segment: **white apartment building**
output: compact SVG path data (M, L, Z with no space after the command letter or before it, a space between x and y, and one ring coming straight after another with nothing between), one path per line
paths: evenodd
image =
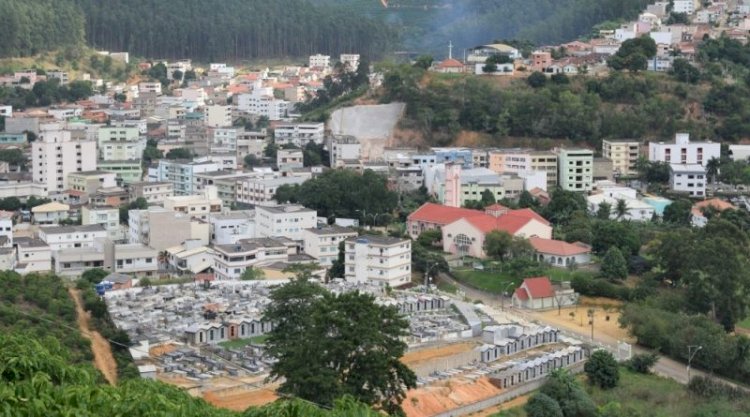
M367 282L383 286L398 287L411 282L411 240L388 237L367 235L359 237L350 238L346 240L345 249L345 280L355 282Z
M220 170L219 166L216 162L206 161L201 162L160 159L154 180L157 182L169 182L173 184L174 195L188 195L194 193L195 174Z
M263 156L264 150L268 143L267 139L267 135L264 128L264 130L260 132L246 131L239 131L237 137L237 156L238 160L242 161L246 155L251 154L255 156L259 161Z
M709 160L714 158L719 159L721 152L721 144L712 142L691 142L688 133L677 133L673 143L657 142L653 142L649 143L649 161L656 162L665 162L669 164L699 164L705 167Z
M127 236L124 229L120 224L119 213L119 209L115 207L105 206L95 207L97 206L83 206L81 209L81 225L101 225L106 230L108 238L113 241L126 240Z
M217 245L227 245L236 243L240 240L253 238L256 237L255 226L255 210L243 210L241 211L232 211L224 213L213 213L209 216L210 232L210 243Z
M330 67L331 56L327 55L317 54L309 56L309 61L308 66L311 68L319 68L324 69Z
M205 107L204 117L204 121L207 126L216 128L221 127L231 127L232 123L232 110L231 106L213 105Z
M603 140L602 145L602 157L612 160L614 174L624 176L632 176L637 175L636 165L640 154L640 142L636 140L630 140L625 139L621 140Z
M288 101L274 98L272 87L263 87L257 86L248 94L242 94L238 95L238 110L260 116L266 116L270 121L285 119L289 105Z
M47 71L46 75L48 80L54 79L58 79L61 86L66 85L69 83L69 75L67 72L58 70L54 70L50 71Z
M150 276L155 275L159 270L158 259L159 253L156 249L140 244L119 244L114 247L114 272L139 275Z
M325 127L324 123L283 123L275 127L274 132L274 140L277 145L293 145L302 148L310 142L318 144L323 144L325 137Z
M20 237L16 239L15 245L17 249L14 270L20 274L26 274L34 272L47 272L52 270L52 250L45 242L39 239L34 239L26 237Z
M277 154L277 159L276 163L278 170L282 172L304 167L304 155L302 149L278 149Z
M221 212L223 205L222 200L218 198L217 188L214 186L207 186L201 194L166 197L164 200L164 208L168 210L172 210L179 213L184 213L201 220L208 221L210 213L217 213Z
M0 117L12 118L13 116L13 107L9 105L0 105Z
M139 93L154 93L158 95L162 95L162 86L160 82L142 82L138 84L138 89Z
M61 192L67 188L66 179L71 172L84 171L92 171L96 169L96 141L73 141L70 136L70 132L62 130L58 124L43 125L38 138L32 145L32 162L31 166L33 182L44 185L45 191L49 193Z
M237 149L237 145L238 129L234 128L217 128L212 131L210 146L210 152L215 153L236 153Z
M357 71L359 67L360 61L360 54L340 54L340 61L348 71Z
M593 184L593 151L585 149L568 149L560 148L556 151L558 159L558 182L561 189L568 191L591 191Z
M140 160L147 143L146 138L140 136L139 129L135 127L103 127L98 130L98 146L100 159L106 161L136 160Z
M330 161L330 167L335 168L341 166L347 161L359 161L361 158L361 146L358 140L352 136L338 136L336 137L329 137L326 141L326 146L329 153Z
M333 226L312 228L303 230L302 234L303 246L304 252L317 260L319 265L329 267L338 257L340 243L349 238L356 237L358 233L354 229L337 226ZM335 277L339 279L344 277Z
M672 13L685 13L691 16L700 6L700 0L674 0L673 2Z
M215 254L212 248L202 245L200 241L193 241L189 240L178 246L173 247L166 250L169 255L168 263L170 269L176 270L182 273L190 273L195 274L203 272L213 267Z
M93 247L95 239L100 238L104 239L108 237L106 229L100 224L92 224L94 225L70 226L46 227L40 228L38 234L39 238L49 246L51 250L55 251L64 249Z
M285 237L293 240L300 241L303 239L303 230L316 227L317 223L317 211L298 205L283 205L281 206L257 206L255 219L256 221L256 233L258 237Z
M132 203L139 198L144 198L149 205L163 205L165 199L174 196L174 185L170 182L137 182L128 185L129 199Z
M299 177L275 177L271 178L246 178L237 182L236 197L238 202L255 205L271 206L277 204L274 198L277 189L284 185L302 184L307 179Z
M6 211L0 211L0 248L13 247L13 219L14 213Z
M225 280L238 280L247 267L252 267L262 264L266 264L276 262L287 262L289 253L289 242L283 239L265 238L255 238L253 239L243 239L233 244L225 245L215 245L214 271L218 279Z
M706 192L706 170L701 164L670 164L670 187L672 191L686 193L689 197L701 198L705 197Z

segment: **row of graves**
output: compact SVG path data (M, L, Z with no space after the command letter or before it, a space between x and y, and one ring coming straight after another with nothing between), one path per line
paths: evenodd
M583 348L579 346L568 346L568 347L552 352L532 356L522 361L509 361L504 369L500 369L489 375L494 384L504 389L545 377L554 370L561 368L567 368L584 361L586 356Z
M526 327L513 324L507 325L488 326L483 329L482 337L484 344L476 349L480 352L480 360L485 363L497 361L503 357L511 355L547 344L555 343L559 342L560 336L560 330L549 327Z

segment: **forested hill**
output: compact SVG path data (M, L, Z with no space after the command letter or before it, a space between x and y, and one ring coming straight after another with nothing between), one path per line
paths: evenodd
M306 0L181 0L165 1L143 0L0 0L0 57L31 55L40 52L82 43L85 34L86 43L95 48L116 51L127 51L136 55L152 58L190 58L203 61L224 60L235 61L260 58L299 57L321 52L335 55L348 52L357 52L371 59L378 58L396 42L396 33L385 23L349 13L346 9L311 4Z
M496 39L516 39L527 40L537 44L551 44L571 41L590 32L593 26L604 21L635 18L652 0L387 0L388 8L384 7L381 0L310 0L318 4L332 5L387 22L401 33L401 46L409 50L428 51L439 56L447 53L447 44L449 40L455 45L454 52L474 46L488 43Z

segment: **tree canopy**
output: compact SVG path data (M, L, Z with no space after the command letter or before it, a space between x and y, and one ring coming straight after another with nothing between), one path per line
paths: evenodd
M394 307L377 305L372 295L355 292L334 294L301 276L272 291L270 297L272 302L265 312L264 319L276 323L266 342L267 352L278 360L272 367L271 378L284 378L278 391L290 394L325 405L332 405L335 399L345 395L350 395L362 402L373 405L390 413L399 411L406 389L416 387L416 378L412 371L399 360L406 350L406 344L400 340L409 324Z

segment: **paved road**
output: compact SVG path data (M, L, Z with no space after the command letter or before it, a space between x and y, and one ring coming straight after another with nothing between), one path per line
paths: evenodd
M466 297L472 300L480 300L485 304L494 308L503 310L507 315L513 315L514 311L510 306L510 298L495 294L491 294L471 288L457 281L447 274L441 272L439 279L452 284L462 291ZM687 368L685 364L667 357L661 356L658 362L652 369L655 374L672 379L682 384L687 384L688 380L687 375ZM573 326L565 328L565 330L576 335L583 341L589 341L591 336L587 329L583 330ZM615 347L618 341L606 335L594 334L594 342ZM637 345L633 345L632 354L647 353L652 352L651 350ZM694 368L691 371L691 376L708 376L708 374ZM554 324L546 323L538 317L533 317L533 320L554 327L559 327ZM722 381L733 386L738 386L727 380L722 379ZM714 376L712 378L721 379Z

